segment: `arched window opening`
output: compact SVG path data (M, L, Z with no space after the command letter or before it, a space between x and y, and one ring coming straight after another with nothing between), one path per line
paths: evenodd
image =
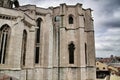
M36 42L35 55L35 63L38 64L39 62L39 54L40 50L39 52L40 48L40 30L41 32L40 28L41 30L41 25L42 19L40 18L38 18L36 22L37 24L38 30L37 28L36 35Z
M71 14L69 17L69 24L73 24L73 18Z
M27 38L27 33L25 29L23 32L22 45L22 63L23 67L25 64L26 54L26 50Z
M74 64L74 54L75 46L72 41L68 46L69 52L69 62L70 64Z
M7 51L8 43L9 38L10 34L10 27L7 25L3 25L0 30L0 64L5 64L5 59Z
M38 18L36 22L37 22L37 26L38 28L36 32L36 43L40 43L40 33L41 23L42 19L40 18Z

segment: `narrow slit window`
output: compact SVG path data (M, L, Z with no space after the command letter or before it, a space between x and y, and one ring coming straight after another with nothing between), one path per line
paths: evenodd
M87 56L87 44L85 42L85 63L87 64L88 63L87 58L88 54Z
M69 62L70 64L74 64L74 54L75 46L72 41L68 46L69 52Z
M35 57L35 63L39 63L39 47L36 47L36 57L35 55L36 59Z
M10 27L9 26L5 24L6 25L3 25L0 29L0 64L5 64L6 56L8 44L8 38L10 34Z
M39 52L40 48L40 37L41 29L41 25L42 19L40 18L38 18L36 22L37 24L38 29L36 31L36 39L35 52L35 63L38 64L39 62L40 50Z
M23 57L22 61L23 67L25 65L26 55L26 50L27 38L27 33L25 29L23 32L22 45L22 57Z
M85 62L87 65L87 44L85 42Z

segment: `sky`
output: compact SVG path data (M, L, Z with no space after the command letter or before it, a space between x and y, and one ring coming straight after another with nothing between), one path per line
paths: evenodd
M119 56L120 56L120 0L19 0L20 5L33 4L38 6L39 7L47 8L53 6L53 7L58 6L62 3L66 3L68 5L76 5L77 3L81 3L83 4L83 8L90 8L94 11L92 12L94 21L95 35L95 41L96 53L96 57L110 57L110 55Z

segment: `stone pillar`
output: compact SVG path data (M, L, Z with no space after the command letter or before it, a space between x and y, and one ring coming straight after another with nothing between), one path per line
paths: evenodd
M80 65L81 67L85 67L85 59L86 61L85 56L85 39L84 26L84 18L81 14L81 16L79 16L79 25L80 27L79 31L80 35L79 38L80 44L79 48L80 46Z
M47 24L48 22L49 31L48 29L49 38L48 41L49 41L48 45L49 43L48 56L48 67L51 68L53 67L53 31L52 18L50 14L47 14L48 18L47 20L48 20Z
M86 63L85 50L85 40L86 36L85 38L84 25L84 17L85 16L81 15L79 17L79 24L80 28L79 30L80 36L79 37L80 45L79 43L80 47L79 45L80 49L80 64L81 70L80 68L81 72L81 80L86 80L86 66L85 61Z
M35 59L35 26L32 26L30 29L28 34L27 35L27 42L26 55L26 62L25 67L28 68L33 68L35 63L34 59L35 61L34 57Z

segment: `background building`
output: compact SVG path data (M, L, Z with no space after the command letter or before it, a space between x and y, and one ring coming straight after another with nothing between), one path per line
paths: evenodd
M48 9L37 7L34 5L29 5L19 6L19 4L17 0L10 2L10 0L6 0L2 1L2 0L0 2L0 57L0 79L21 80L95 80L96 76L95 77L96 72L95 63L95 56L94 35L93 20L91 14L92 9L86 9L82 8L82 4L71 5L61 4L59 5L61 6L46 8ZM16 8L12 8L13 4L14 4ZM3 5L3 3L5 4L7 5Z
M119 80L120 78L120 62L119 64L120 60L120 57L111 55L110 57L104 58L96 58L96 74L97 80Z

